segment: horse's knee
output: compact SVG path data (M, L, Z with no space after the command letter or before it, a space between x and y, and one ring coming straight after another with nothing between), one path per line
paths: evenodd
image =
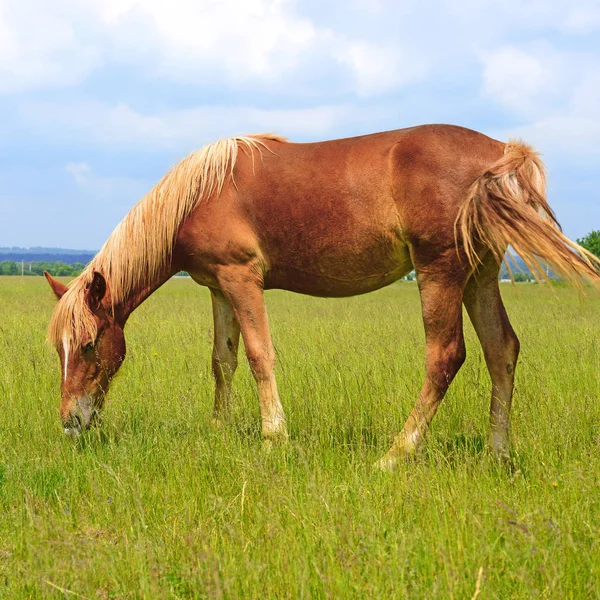
M217 384L221 384L231 380L237 368L238 361L237 360L237 356L229 356L221 357L218 353L214 352L212 358L212 370L213 376Z
M433 352L435 359L431 361L428 370L430 379L438 389L444 392L448 387L466 360L466 349L462 335L460 338L447 343L443 345L438 345Z
M248 346L246 350L247 359L253 374L256 380L261 381L269 379L273 373L275 365L275 357L274 352L258 347Z

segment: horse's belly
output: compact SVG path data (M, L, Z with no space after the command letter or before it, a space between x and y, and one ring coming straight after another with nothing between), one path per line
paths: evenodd
M302 252L282 257L268 272L265 279L265 287L282 289L310 295L332 297L350 296L370 292L390 284L409 273L413 268L408 249L404 243L398 241L392 245L388 243L357 249L348 248L341 245L337 248L326 248L314 253L307 249Z

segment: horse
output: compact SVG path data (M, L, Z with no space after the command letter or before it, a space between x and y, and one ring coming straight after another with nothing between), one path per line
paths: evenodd
M130 313L175 273L186 270L195 282L210 289L214 326L212 366L215 381L214 422L223 422L229 415L232 379L238 363L240 333L259 395L263 438L271 443L288 440L286 418L277 390L274 353L264 301L264 290L281 289L314 296L341 297L366 293L386 286L416 270L426 342L424 384L404 427L377 466L388 471L416 453L451 382L466 358L463 330L463 303L481 343L492 384L489 444L494 457L509 461L509 419L515 373L520 344L504 308L498 284L499 268L510 245L542 281L546 263L582 287L586 281L599 283L599 259L566 237L546 199L544 165L532 147L518 140L504 143L468 129L450 125L425 125L399 130L315 143L293 143L277 135L261 134L218 140L183 159L126 215L85 270L67 286L45 273L58 301L49 324L48 338L59 354L62 374L60 415L66 434L77 435L91 425L103 406L108 386L126 356L124 328Z

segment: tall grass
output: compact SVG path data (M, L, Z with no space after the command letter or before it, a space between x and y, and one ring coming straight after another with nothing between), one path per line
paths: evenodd
M266 452L261 446L257 392L244 360L235 378L235 408L231 424L220 430L210 428L213 386L210 371L212 329L209 294L188 280L172 280L134 313L127 327L128 359L112 386L102 425L73 444L63 436L58 417L60 374L57 354L43 342L54 300L43 279L0 278L0 598L91 598L471 598L479 588L479 598L599 598L600 592L600 305L596 296L582 302L571 289L545 290L536 285L502 286L508 310L522 343L513 414L514 472L499 469L485 451L490 382L472 326L466 325L468 357L434 421L427 447L418 460L389 475L373 471L371 465L387 448L412 407L424 375L424 340L416 285L403 282L371 295L341 300L313 299L280 292L266 294L278 362L278 382L290 429L290 444Z

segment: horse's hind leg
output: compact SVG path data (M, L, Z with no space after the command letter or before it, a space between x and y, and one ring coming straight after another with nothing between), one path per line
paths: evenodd
M217 290L211 290L214 326L214 340L212 356L212 369L216 384L214 404L214 424L218 425L229 416L230 410L231 384L238 362L238 350L240 331L240 327L230 304L221 291Z
M492 392L490 418L491 429L490 444L493 452L501 461L509 458L509 420L512 398L515 369L519 352L519 341L510 323L501 298L498 281L499 266L490 252L484 259L483 263L470 279L465 289L464 303L482 346L486 362L492 382Z
M422 440L450 384L463 363L466 355L462 327L462 310L463 290L468 274L459 266L453 249L433 263L425 264L420 270L418 261L413 257L419 285L426 338L426 374L425 381L417 401L402 431L396 438L390 450L376 465L383 470L393 470L399 461L414 454Z

